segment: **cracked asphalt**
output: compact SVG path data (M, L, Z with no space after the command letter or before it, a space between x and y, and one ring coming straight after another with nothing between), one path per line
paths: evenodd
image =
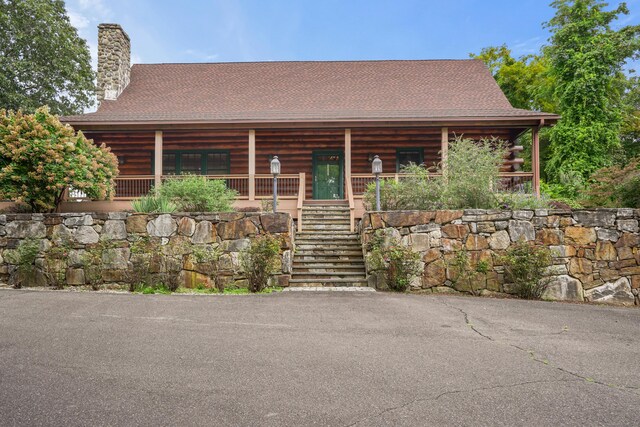
M448 296L403 295L383 293L284 293L255 296L183 296L1 290L0 295L0 425L113 425L235 425L428 426L449 425L534 426L583 425L640 426L640 309Z

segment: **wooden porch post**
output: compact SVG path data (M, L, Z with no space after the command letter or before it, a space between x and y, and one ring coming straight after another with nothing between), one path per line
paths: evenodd
M351 165L352 161L351 156L351 129L345 129L345 169L345 182L351 182Z
M532 127L532 160L533 182L533 189L534 193L538 198L540 195L540 164L539 141L539 127Z
M446 164L448 156L448 146L449 142L448 133L448 127L442 127L441 130L441 168L444 176L446 173Z
M156 131L155 134L154 160L154 185L157 189L160 187L162 179L163 163L163 131Z
M255 130L251 129L249 132L248 145L249 143L248 152L248 172L249 176L248 191L249 200L251 201L255 200L255 168L256 164L255 159Z

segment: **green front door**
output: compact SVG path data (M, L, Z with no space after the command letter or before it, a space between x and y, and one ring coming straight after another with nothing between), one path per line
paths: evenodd
M313 151L313 199L319 200L338 199L343 199L343 184L344 180L343 173L343 153L338 151Z

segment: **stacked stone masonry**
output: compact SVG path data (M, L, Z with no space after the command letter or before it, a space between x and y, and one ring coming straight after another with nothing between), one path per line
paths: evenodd
M130 51L131 50L129 37L119 25L115 24L100 24L98 32L98 44L97 97L99 102L106 100L115 100L130 82Z
M170 271L177 273L181 284L187 287L194 287L200 284L211 288L214 284L213 271L224 286L246 287L247 283L241 271L239 259L240 252L249 246L252 238L262 234L269 233L281 240L281 271L273 277L273 285L288 286L291 273L292 252L294 248L294 234L292 218L287 213L268 214L233 212L228 213L138 214L123 212L104 213L22 214L0 215L0 280L7 284L10 274L16 270L16 265L9 263L16 258L11 254L26 240L38 242L39 248L35 278L32 285L46 285L44 272L56 248L65 248L66 285L85 285L87 252L100 248L101 273L105 283L126 284L137 244L144 241L146 250L159 254L150 269L157 273ZM211 262L198 262L196 251L217 250L220 255L216 265L212 267Z
M397 239L422 255L422 276L413 281L411 290L425 292L469 292L452 281L452 262L457 252L466 248L472 268L481 260L489 265L489 272L479 277L476 287L483 294L510 293L510 284L504 281L504 269L499 260L514 242L521 240L548 247L553 253L553 264L547 270L549 285L544 297L553 300L588 301L628 305L640 305L640 237L639 228L640 210L628 209L566 210L550 210L546 209L509 211L476 209L460 211L414 211L366 213L359 226L366 260L370 257L367 243L375 232L381 233L390 241ZM366 263L369 286L385 288L383 276L380 271L372 271L370 263Z

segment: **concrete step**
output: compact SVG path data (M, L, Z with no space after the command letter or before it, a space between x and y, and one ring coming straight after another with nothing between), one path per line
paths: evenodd
M334 260L328 259L315 259L311 260L307 260L299 262L296 260L294 260L293 265L294 270L301 269L326 269L330 268L343 269L353 269L364 268L364 260L342 260L338 259Z
M322 234L310 233L302 235L302 233L298 233L296 236L295 242L300 244L312 242L332 242L336 241L345 242L354 242L360 244L359 240L357 235L349 234L350 235L330 234Z
M305 277L310 276L319 277L336 276L336 278L343 277L356 277L365 278L365 273L362 271L341 271L337 272L333 271L306 272L298 272L294 271L292 274L292 278L299 278L303 276Z
M316 286L361 286L366 287L368 283L366 279L354 278L340 278L338 279L316 279L312 280L306 279L291 279L289 282L290 286L307 286L311 287Z
M345 273L356 273L361 276L365 277L364 269L364 265L356 265L344 266L338 267L326 264L319 264L327 267L318 267L317 265L312 267L308 266L304 267L298 267L294 266L293 270L295 275L302 274L334 274L339 276Z
M325 238L329 237L344 238L359 238L359 234L348 231L332 230L324 230L308 231L303 229L303 232L296 232L296 240L300 238Z
M347 249L342 250L333 248L327 249L317 248L312 249L296 249L294 256L343 256L341 257L347 256L363 258L363 254L361 250Z
M303 223L302 229L308 232L323 231L346 231L350 232L350 228L349 224L305 224Z
M308 242L307 243L298 241L296 244L296 251L302 251L320 249L350 250L361 250L361 246L359 242L344 241L326 242L320 242L316 241Z
M303 215L302 218L303 224L304 222L321 221L329 220L336 221L344 221L348 222L350 218L349 215Z
M310 262L325 263L335 263L340 262L357 264L358 263L364 263L364 259L361 254L357 255L352 254L350 255L341 255L313 254L296 254L294 257L293 262L297 264L306 264Z
M304 202L303 206L303 210L323 209L324 210L349 210L348 203L340 204L313 203Z
M307 220L303 219L302 222L302 228L306 225L344 225L349 226L349 220L339 219L311 219Z

